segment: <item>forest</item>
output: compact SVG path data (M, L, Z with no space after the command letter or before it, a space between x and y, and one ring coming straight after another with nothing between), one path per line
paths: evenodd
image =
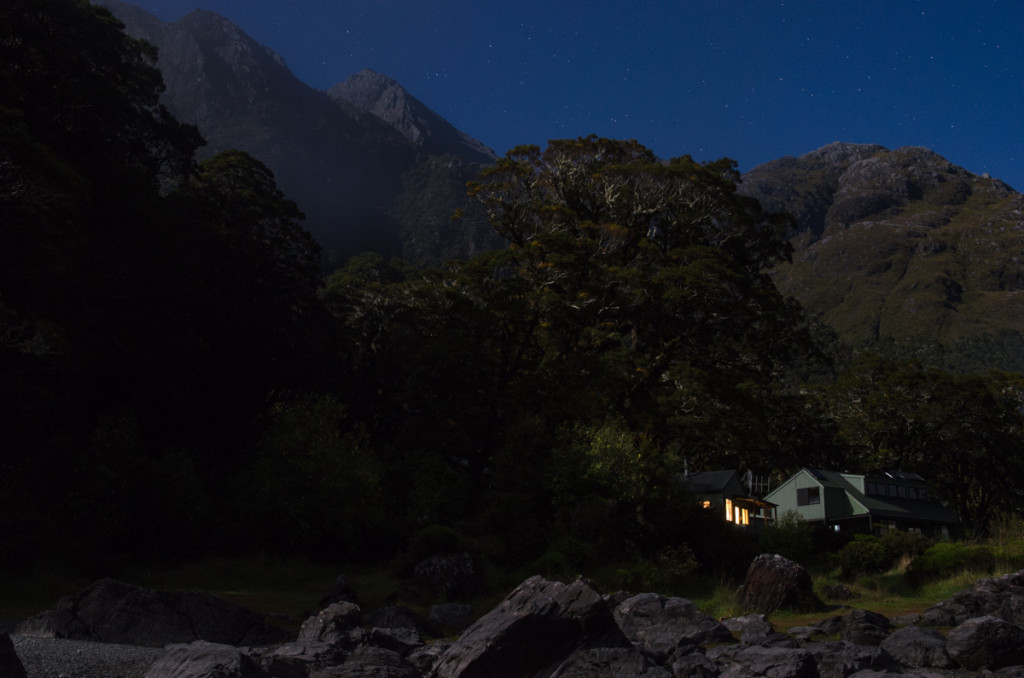
M800 465L863 472L897 469L919 473L961 515L968 535L984 535L999 517L1021 511L1024 482L1024 375L998 372L959 374L852 350L772 284L771 268L791 256L785 236L793 221L736 192L740 176L732 160L699 163L686 156L663 162L638 142L585 137L514 149L467 187L506 247L429 270L367 252L326 273L298 206L279 190L268 167L241 151L225 151L199 163L200 133L174 119L159 103L162 84L151 45L126 37L110 13L83 0L9 0L0 10L0 470L0 566L63 560L97 571L121 559L179 561L214 555L299 554L316 560L388 561L429 533L443 534L506 569L556 557L578 572L599 563L636 558L657 562L685 550L703 567L718 568L739 545L679 488L683 470L739 469L783 479Z

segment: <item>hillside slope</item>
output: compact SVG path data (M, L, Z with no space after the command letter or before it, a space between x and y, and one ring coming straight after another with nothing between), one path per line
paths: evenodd
M745 175L741 191L759 199L768 210L789 212L797 218L797 229L790 235L795 248L792 264L780 266L773 275L777 285L834 328L853 347L874 347L896 357L918 357L924 362L962 371L978 371L992 367L1024 371L1024 197L999 180L973 174L925 148L907 147L891 150L880 146L835 143L797 158L787 157L758 166Z

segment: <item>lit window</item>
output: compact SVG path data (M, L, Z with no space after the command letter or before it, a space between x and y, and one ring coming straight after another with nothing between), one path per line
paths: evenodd
M731 523L733 519L733 510L732 503L731 499L725 498L725 519Z
M743 525L749 525L749 510L745 508L741 509L741 513L740 517L742 522L740 523Z
M702 505L702 508L707 509L711 508L711 504L710 500L704 500L701 505Z

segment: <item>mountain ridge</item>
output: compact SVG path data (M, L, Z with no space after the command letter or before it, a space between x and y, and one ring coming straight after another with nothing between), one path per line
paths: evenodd
M451 153L454 148L461 157L472 162L489 163L496 161L496 154L481 142L458 130L442 117L410 94L394 79L370 69L363 69L329 88L325 93L334 100L346 102L381 119L399 132L419 149L431 155Z
M307 217L306 225L327 252L329 266L336 265L352 254L369 250L406 258L420 264L436 264L451 256L464 256L485 247L490 235L482 219L469 219L454 227L449 216L465 202L465 185L493 155L483 145L453 128L408 94L401 98L406 108L418 114L421 135L433 141L428 145L412 143L394 124L370 110L306 85L291 73L283 57L250 37L230 20L207 10L196 10L173 22L165 22L140 8L118 0L94 0L123 22L129 35L149 41L158 48L158 64L167 87L161 100L180 121L197 125L209 145L200 151L201 159L234 147L256 156L272 170L281 189L300 206ZM436 192L439 181L449 203L429 214L402 210L402 206L423 203L411 193L431 185Z
M797 227L789 237L794 246L792 261L773 270L774 283L837 331L840 337L855 348L880 346L896 357L916 357L941 367L971 371L984 368L996 352L999 368L1024 370L1024 223L1024 197L1000 180L974 174L953 164L930 149L910 146L889 150L882 146L834 143L796 158L788 156L756 167L744 175L740 191L760 200L767 210L793 213Z

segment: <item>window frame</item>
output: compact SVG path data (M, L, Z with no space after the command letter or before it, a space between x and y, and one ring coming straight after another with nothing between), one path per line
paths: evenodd
M797 488L797 506L806 506L821 505L821 488L816 486L815 487Z

